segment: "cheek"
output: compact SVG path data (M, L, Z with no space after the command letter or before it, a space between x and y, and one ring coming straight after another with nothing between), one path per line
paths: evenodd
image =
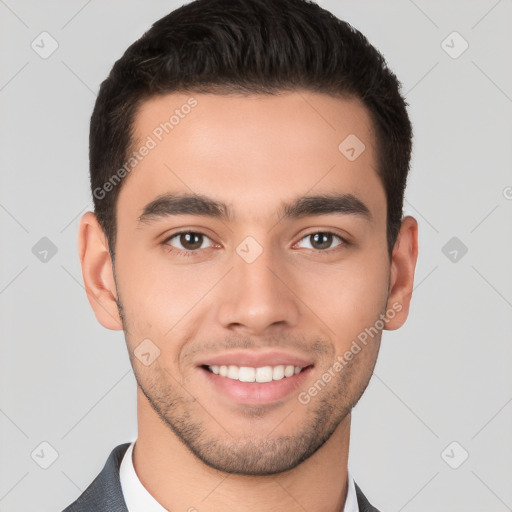
M331 267L328 272L320 274L309 273L308 278L302 278L301 291L300 295L311 310L335 333L334 337L344 345L348 343L368 327L374 325L380 314L385 311L388 289L388 270L380 258L379 264L373 265L371 261L355 264L350 264Z
M142 251L119 250L119 259L116 263L116 276L125 315L131 335L142 339L146 337L164 341L176 337L176 333L181 332L188 319L194 317L194 309L199 310L204 303L204 299L222 274L221 270L199 265L173 265L166 261L164 249L158 258L150 257Z

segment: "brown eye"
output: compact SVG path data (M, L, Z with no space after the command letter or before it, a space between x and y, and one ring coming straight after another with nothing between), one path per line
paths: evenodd
M324 251L328 249L342 245L346 243L344 239L337 235L331 232L314 232L316 233L311 233L302 238L301 240L308 240L310 244L310 248L315 250ZM336 237L341 242L333 246L332 243Z
M176 233L167 239L165 243L178 250L195 251L201 248L205 239L210 239L205 235L198 232L187 231L187 232ZM177 246L172 243L173 239L177 241L179 245Z

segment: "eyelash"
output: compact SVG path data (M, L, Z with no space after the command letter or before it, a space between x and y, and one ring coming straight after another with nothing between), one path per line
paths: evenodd
M199 231L184 230L173 234L164 240L162 244L167 251L183 257L192 257L197 256L201 249L191 250L185 250L177 249L169 244L170 240L183 234L198 234L209 239L209 236ZM318 230L320 231L313 231L304 235L299 241L300 241L315 234L329 234L339 239L342 243L332 248L323 250L319 249L308 249L318 253L325 253L329 254L334 251L351 245L351 243L336 233L328 230L324 231Z

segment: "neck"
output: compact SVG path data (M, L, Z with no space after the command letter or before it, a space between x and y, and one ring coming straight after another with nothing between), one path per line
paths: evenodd
M156 414L143 397L138 396L138 417L139 433L133 453L134 468L141 482L148 491L165 509L172 510L222 512L247 512L257 510L301 512L342 512L347 494L347 472L350 429L350 414L346 417L326 443L314 454L292 470L270 476L250 476L224 473L206 465L187 449L171 430Z

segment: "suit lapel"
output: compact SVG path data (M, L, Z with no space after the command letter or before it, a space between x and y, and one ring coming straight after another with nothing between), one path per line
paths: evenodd
M358 502L359 512L380 512L376 508L371 505L359 487L356 482L355 484L357 500Z
M125 443L114 448L107 460L105 466L96 478L76 501L66 508L63 512L129 512L123 497L120 481L119 470L122 459L130 443Z

